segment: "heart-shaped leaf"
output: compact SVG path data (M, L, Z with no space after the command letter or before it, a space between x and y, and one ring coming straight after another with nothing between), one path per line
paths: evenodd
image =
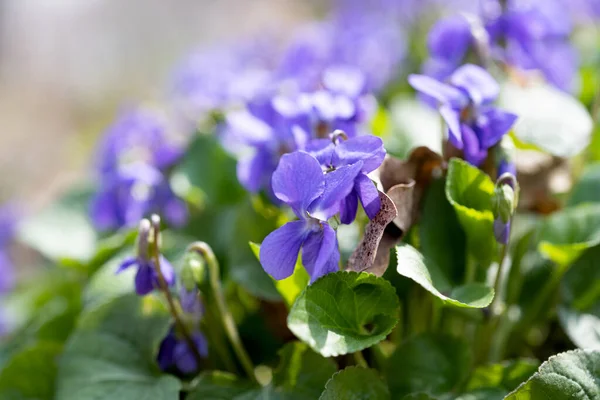
M124 400L146 398L170 400L178 398L181 382L172 376L160 374L155 359L159 343L166 334L170 324L170 317L156 298L149 296L143 298L130 294L115 299L85 314L80 318L78 326L66 345L59 364L57 384L56 400L106 400L118 398Z
M466 233L468 249L473 256L483 264L489 264L496 253L496 243L493 233L492 197L494 189L494 185L489 176L477 168L457 158L451 158L449 165L446 183L446 195L449 202L453 206L459 221Z
M553 356L541 365L538 371L527 381L506 397L507 400L595 400L600 399L600 351L588 350L575 350Z
M413 280L429 292L443 301L444 303L460 307L479 308L487 307L491 302L494 296L494 289L481 283L471 283L452 288L448 280L440 269L430 260L426 260L420 252L408 244L401 244L396 247L397 259L397 270L399 274Z
M361 350L381 341L389 334L398 321L399 301L394 289L388 281L370 274L340 271L326 275L307 287L296 300L288 317L288 326L295 335L324 356L336 356Z
M559 273L563 272L584 253L587 249L600 244L600 204L585 204L574 207L565 209L559 212L553 214L545 220L541 227L538 248L541 254L555 263L559 266Z
M388 360L385 373L392 397L399 398L410 393L423 392L435 396L449 392L463 383L468 377L471 364L471 356L468 345L462 340L452 336L427 333L413 337L400 345Z
M349 367L336 373L327 383L324 391L319 398L319 400L336 400L340 399L349 400L386 400L390 399L390 395L388 387L382 380L376 370L370 368L354 367Z
M499 101L501 107L518 115L519 117L513 129L514 133L519 140L527 144L531 144L554 155L562 157L570 157L576 155L586 148L590 141L593 128L593 120L583 105L574 97L548 84L535 84L524 86L513 83L507 83L503 85Z

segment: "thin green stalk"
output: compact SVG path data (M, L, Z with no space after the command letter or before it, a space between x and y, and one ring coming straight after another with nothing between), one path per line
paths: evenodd
M167 283L162 273L160 262L159 242L160 236L160 220L157 215L152 215L152 226L153 248L151 252L152 256L154 259L154 266L158 279L159 289L163 294L165 296L170 314L173 316L177 329L192 352L192 353L199 367L202 363L202 358L191 334L178 311L180 308L171 293Z
M369 368L369 366L361 351L358 351L353 353L353 356L356 363L358 365L365 368Z
M238 358L244 370L250 379L256 381L253 364L242 343L233 317L226 304L222 288L220 282L220 268L213 252L209 245L203 242L195 242L188 247L188 251L193 251L201 255L207 263L209 274L209 281L218 310L221 316L225 331Z

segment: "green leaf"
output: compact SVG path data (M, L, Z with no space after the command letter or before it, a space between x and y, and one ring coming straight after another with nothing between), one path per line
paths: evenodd
M272 381L268 386L261 388L236 378L235 376L219 372L203 375L193 391L185 400L215 400L219 399L236 400L262 399L283 400L312 400L318 398L332 374L337 370L336 364L312 351L306 344L298 342L292 342L285 345L279 354L281 359L277 368L274 372Z
M0 371L0 398L4 400L53 400L56 373L57 367L56 363L63 346L59 343L45 341L41 341L14 354Z
M502 400L508 392L504 390L499 388L484 388L482 389L477 389L463 394L455 398L454 400Z
M201 374L194 389L186 398L186 400L223 400L248 399L247 395L249 391L257 390L250 382L240 380L236 375L219 371L212 371Z
M496 243L493 233L492 197L494 189L494 184L486 174L477 168L457 158L451 158L449 165L446 183L446 195L449 202L454 208L459 221L466 233L468 248L472 255L483 264L489 264L496 254Z
M558 309L559 320L564 331L575 345L580 348L593 349L600 349L600 270L598 266L600 262L600 246L595 246L584 253L566 273L561 282L562 305Z
M134 281L136 272L136 268L130 268L118 274L116 272L119 266L125 258L131 254L131 250L127 250L119 253L99 269L89 280L83 292L83 298L85 309L91 309L123 295L134 292Z
M590 141L593 128L593 121L587 110L577 99L566 93L547 84L542 84L522 86L514 83L507 83L503 85L499 101L501 107L513 112L519 116L517 122L513 128L515 136L524 143L534 145L545 151L554 155L567 158L576 155L586 148Z
M444 303L460 307L477 308L483 308L488 306L491 302L494 296L494 289L481 283L471 283L452 288L447 279L438 267L430 260L425 260L424 256L417 250L408 244L401 244L396 246L397 260L397 270L399 274L413 280L429 292L443 301ZM449 295L441 294L443 292Z
M541 365L538 372L534 374L531 378L506 397L507 400L580 400L600 400L600 351L588 350L575 350L553 356Z
M466 248L466 238L455 212L445 196L445 180L437 179L430 184L424 197L424 202L419 225L419 239L421 251L425 257L439 267L446 277L454 284L461 282L464 276L464 268L466 264L465 252Z
M324 356L335 356L354 352L368 347L383 340L398 322L399 302L394 289L388 281L368 273L336 272L324 276L306 288L296 300L288 317L288 326L295 335Z
M600 163L596 163L587 166L579 180L575 184L571 192L568 202L568 206L574 206L579 204L591 202L596 203L600 202Z
M559 273L563 272L581 256L585 250L600 244L600 204L584 204L579 206L568 208L553 214L545 220L541 227L538 248L539 252L559 266Z
M462 340L453 336L427 333L412 338L402 343L390 357L385 373L393 398L399 398L410 393L422 392L437 396L451 391L460 386L468 378L471 362L471 356L468 345Z
M27 219L19 227L19 239L53 261L82 263L90 260L95 253L97 236L93 226L88 217L88 207L91 189L87 188L79 188L68 193L47 208Z
M217 205L221 206L235 204L245 197L246 193L239 183L236 177L236 160L224 151L215 135L199 134L189 147L183 160L174 170L172 181L174 190L177 194L191 202L203 206ZM199 190L201 194L199 200L197 194Z
M156 298L149 296L143 298L130 294L115 299L85 314L81 317L77 328L67 343L59 364L56 400L106 400L118 398L126 400L146 398L172 400L178 399L181 383L172 376L160 374L155 359L159 343L166 334L170 325L170 317Z
M278 368L274 371L273 380L273 385L279 393L282 393L282 398L293 400L308 400L318 398L329 379L336 371L337 367L334 361L323 357L312 350L304 343L298 342L293 342L285 345L280 352L281 359Z
M388 388L381 378L376 370L370 368L354 367L349 367L336 373L327 383L324 391L319 398L319 400L336 400L340 399L349 400L383 400L390 399L390 394Z
M520 359L516 360L506 361L499 364L489 364L477 367L471 375L466 387L467 392L483 391L487 389L496 391L502 394L496 397L502 399L507 394L533 375L537 370L540 364L537 360L529 359Z
M296 299L308 284L309 282L309 276L308 274L302 265L301 257L298 257L293 274L289 277L280 281L273 280L275 287L285 302L288 307L291 307L294 303ZM252 242L249 242L250 246L257 260L259 261L260 245Z

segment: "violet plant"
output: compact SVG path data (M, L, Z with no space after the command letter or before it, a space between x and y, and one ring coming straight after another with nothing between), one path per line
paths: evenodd
M168 96L163 111L140 106L124 110L99 138L90 182L80 184L41 212L17 215L12 207L0 208L0 399L80 400L139 399L427 399L600 399L600 158L598 64L579 39L596 33L588 22L598 16L592 1L482 0L478 2L426 0L371 1L337 0L321 19L305 24L279 43L260 35L199 50L176 66L166 85ZM32 252L41 268L29 276L26 272Z

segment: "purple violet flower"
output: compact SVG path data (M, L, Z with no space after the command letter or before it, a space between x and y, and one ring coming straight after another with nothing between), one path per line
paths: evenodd
M182 155L185 149L186 138L175 135L175 131L170 129L166 121L159 114L143 108L135 108L126 110L120 114L101 139L96 156L98 170L101 177L115 173L122 166L134 162L148 164L160 170L164 170L176 162Z
M178 337L175 333L173 327L168 334L163 340L160 345L159 352L157 356L157 361L161 370L166 371L174 369L185 375L191 374L197 371L199 367L193 352L188 345L186 341ZM197 348L199 354L204 357L208 354L208 344L201 332L197 331L193 334L193 341Z
M465 160L476 166L481 165L488 155L488 149L497 144L510 129L517 119L516 115L500 110L492 106L492 102L496 99L499 93L499 87L497 83L489 73L480 67L468 64L456 70L451 76L448 84L424 75L410 75L408 79L410 84L418 91L434 98L440 103L439 110L449 129L449 142L455 147L463 151Z
M272 178L272 185L275 196L292 208L299 220L289 222L269 234L263 241L260 251L260 260L264 270L277 280L284 279L292 275L301 248L303 264L311 278L311 282L324 275L338 270L339 254L335 230L328 225L327 220L339 212L341 201L347 197L353 189L356 178L363 166L363 160L357 160L354 164L343 166L324 175L318 160L307 153L299 151L282 156Z
M133 163L121 167L113 174L105 176L100 185L99 190L92 199L91 208L91 216L94 223L99 229L106 230L134 226L144 217L154 212L164 215L167 221L174 226L181 226L187 221L187 209L185 203L174 194L167 180L158 170L149 165L142 163Z
M13 264L9 254L9 249L14 237L16 229L17 219L14 204L9 204L0 207L0 294L10 291L14 286L16 278Z
M136 267L135 286L136 293L141 296L148 294L159 287L159 278L156 271L154 258L150 254L149 244L150 224L148 220L145 219L140 222L137 247L137 255L126 258L119 266L116 273L120 273L131 267ZM175 284L175 273L171 264L161 255L159 255L160 269L167 285L171 286Z
M369 219L373 219L379 211L381 206L377 188L367 175L379 167L385 157L386 152L381 139L371 135L360 136L343 140L341 136L344 132L335 132L333 139L319 139L311 141L305 150L315 156L325 171L332 171L344 166L349 166L361 160L363 163L360 173L356 176L353 188L346 198L342 200L340 211L340 219L343 224L350 224L355 220L359 199Z

